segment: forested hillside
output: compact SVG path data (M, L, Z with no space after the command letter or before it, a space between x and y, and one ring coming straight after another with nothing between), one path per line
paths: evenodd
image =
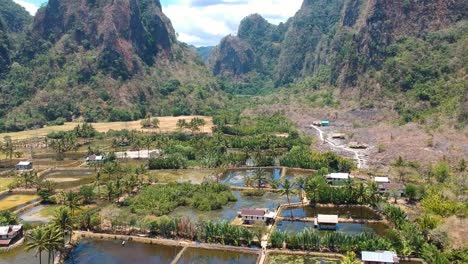
M285 23L276 26L270 24L259 15L251 15L242 21L237 35L223 39L210 57L210 66L214 74L226 80L230 91L251 93L294 85L299 82L308 89L318 89L325 86L335 87L348 95L353 94L356 101L366 102L390 99L405 121L417 120L440 110L466 123L467 88L462 83L467 71L466 54L468 2L462 0L446 1L419 1L409 0L387 1L339 0L305 0L300 10ZM241 42L242 49L236 48Z
M20 130L80 118L89 122L98 120L109 121L138 119L145 116L149 113L159 115L173 115L205 113L222 103L216 91L216 83L193 48L177 41L171 22L163 13L159 1L149 0L140 1L134 0L117 1L101 0L92 1L82 0L50 0L47 5L39 10L32 23L24 27L14 22L15 30L24 32L25 38L20 42L15 52L7 52L11 46L8 39L2 31L1 60L3 66L0 90L2 97L0 104L0 130ZM11 12L16 12L13 17L17 18L19 10L26 11L10 1L6 6L7 12L0 13L3 21L9 21Z

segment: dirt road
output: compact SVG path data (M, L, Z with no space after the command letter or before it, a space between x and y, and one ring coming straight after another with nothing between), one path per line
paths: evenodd
M359 150L350 148L345 145L347 144L339 144L339 142L335 141L334 141L329 137L327 133L317 126L311 125L310 127L314 129L318 132L320 140L323 142L328 143L331 148L331 149L335 151L339 150L344 151L349 153L353 156L357 163L357 167L360 169L365 168L367 168L368 161L367 156L367 150Z

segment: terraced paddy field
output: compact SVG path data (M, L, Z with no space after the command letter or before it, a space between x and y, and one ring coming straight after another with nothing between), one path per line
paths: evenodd
M44 174L43 178L51 181L57 183L57 189L65 189L77 187L81 185L86 184L92 183L95 179L96 172L94 170L83 168L85 169L67 170L62 170L58 169L56 170L52 170Z
M8 194L1 197L0 198L0 211L7 210L13 210L21 208L21 207L34 201L39 199L39 195L25 194Z
M337 259L320 257L309 256L297 255L275 254L271 254L268 256L267 263L270 264L339 264L341 260Z

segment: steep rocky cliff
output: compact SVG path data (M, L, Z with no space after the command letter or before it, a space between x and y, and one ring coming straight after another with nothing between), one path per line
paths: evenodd
M34 37L44 39L56 44L65 38L89 49L96 49L98 52L100 68L115 75L124 75L120 77L127 78L141 69L142 63L152 66L158 56L167 58L172 56L172 45L177 41L170 21L162 12L159 1L149 0L142 1L132 0L102 1L74 0L50 0L47 6L39 10L34 20L33 29Z
M209 59L209 63L212 65L213 73L225 77L232 77L239 76L245 74L249 72L255 68L255 55L253 50L250 45L246 42L237 37L232 36L228 36L223 38L220 43L212 52L211 58Z
M240 26L237 36L240 40L247 42L255 52L255 61L267 61L272 67L260 67L263 63L259 63L257 67L251 69L261 74L272 75L277 86L293 82L318 73L327 73L331 84L353 86L357 84L359 74L371 68L379 68L387 56L386 49L397 40L405 36L422 37L427 33L446 28L467 17L468 11L468 2L461 0L439 0L435 1L429 0L416 1L412 0L382 1L374 0L305 0L300 10L288 22L277 27L270 24L258 15L250 16L244 19ZM216 58L211 61L228 62L230 57L225 54L215 54ZM214 71L218 75L222 75L226 72L233 72L228 68L238 66L226 64L223 71ZM259 54L258 50L267 51ZM243 56L236 53L237 57Z
M143 117L148 113L161 115L202 113L223 102L217 97L216 86L212 76L196 53L195 49L177 41L171 22L163 13L159 0L49 0L47 5L39 9L32 23L25 30L27 37L23 38L15 55L9 58L11 65L0 82L0 129L18 130L66 120L82 118L88 121L107 120L128 120Z

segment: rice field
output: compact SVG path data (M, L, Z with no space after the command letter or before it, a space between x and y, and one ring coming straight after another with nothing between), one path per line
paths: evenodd
M8 178L0 177L0 191L4 191L8 189L8 185L13 182L14 182L15 179L13 178Z
M159 129L141 129L141 120L125 122L104 122L92 123L92 125L98 132L107 132L110 130L121 130L125 129L132 130L136 130L144 132L165 133L174 132L178 130L177 125L178 120L183 119L189 121L196 117L203 119L206 123L204 127L200 128L200 133L211 133L212 131L213 122L211 117L203 116L182 116L176 117L171 116L167 117L156 117L160 120ZM6 136L10 136L14 140L22 140L35 137L40 137L45 136L51 132L64 131L69 131L74 129L80 123L76 122L67 122L63 125L59 126L50 126L34 130L6 133L0 133L0 139Z
M38 195L20 194L14 194L12 195L7 195L0 200L0 211L13 209L14 208L31 202L39 198L39 196Z

